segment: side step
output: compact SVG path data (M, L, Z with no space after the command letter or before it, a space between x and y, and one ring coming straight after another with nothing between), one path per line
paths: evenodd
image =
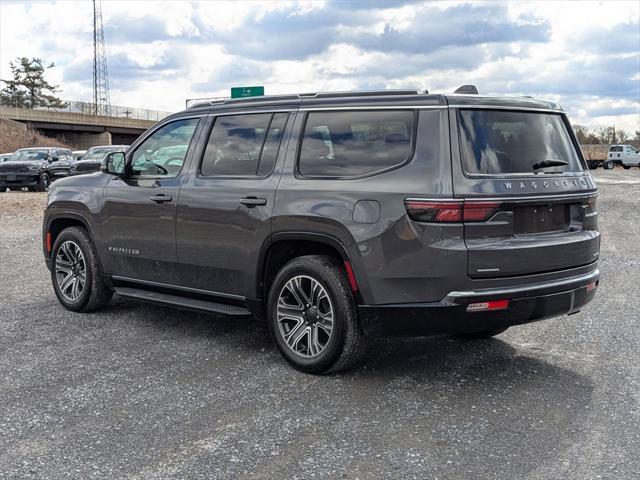
M249 309L241 306L231 305L204 300L191 298L168 294L127 287L115 287L115 293L122 296L166 305L170 305L184 308L201 310L216 313L228 315L248 316L252 314Z

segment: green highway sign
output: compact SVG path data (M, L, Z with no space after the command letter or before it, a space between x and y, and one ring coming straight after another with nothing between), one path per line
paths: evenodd
M231 98L237 98L259 96L264 96L264 86L251 86L247 87L231 87Z

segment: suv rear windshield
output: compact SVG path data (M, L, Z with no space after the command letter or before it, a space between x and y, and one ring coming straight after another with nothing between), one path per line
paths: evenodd
M560 114L490 110L474 110L460 110L459 115L462 160L465 171L469 174L493 175L574 172L583 170L562 118Z

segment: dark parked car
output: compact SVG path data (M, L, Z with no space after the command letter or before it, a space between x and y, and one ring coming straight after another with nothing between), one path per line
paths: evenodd
M86 152L86 150L76 150L72 151L72 153L74 160L80 160L82 157Z
M104 307L114 294L182 308L266 319L275 344L292 366L306 372L325 373L346 368L360 357L369 336L455 334L470 338L492 337L515 325L577 312L594 297L599 280L597 265L600 238L597 227L596 190L564 111L554 104L527 98L497 98L470 94L442 95L403 91L298 95L220 101L197 105L160 121L125 152L107 155L100 174L65 179L52 186L44 219L44 253L58 300L69 310L87 312Z
M98 172L104 158L109 153L118 151L123 152L128 148L128 145L111 145L109 146L97 146L89 148L80 159L73 163L70 170L70 175L77 175Z
M68 175L70 166L73 160L71 150L59 148L24 148L16 151L7 161L0 164L0 192L6 191L6 189L19 190L26 187L31 191L46 191L53 180Z

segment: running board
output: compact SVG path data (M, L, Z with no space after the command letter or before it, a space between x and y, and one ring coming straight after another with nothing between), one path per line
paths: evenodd
M247 316L252 314L249 309L241 306L231 305L204 300L191 298L168 294L127 287L114 287L115 293L124 297L133 298L140 300L183 308L194 309L215 313L228 315Z

